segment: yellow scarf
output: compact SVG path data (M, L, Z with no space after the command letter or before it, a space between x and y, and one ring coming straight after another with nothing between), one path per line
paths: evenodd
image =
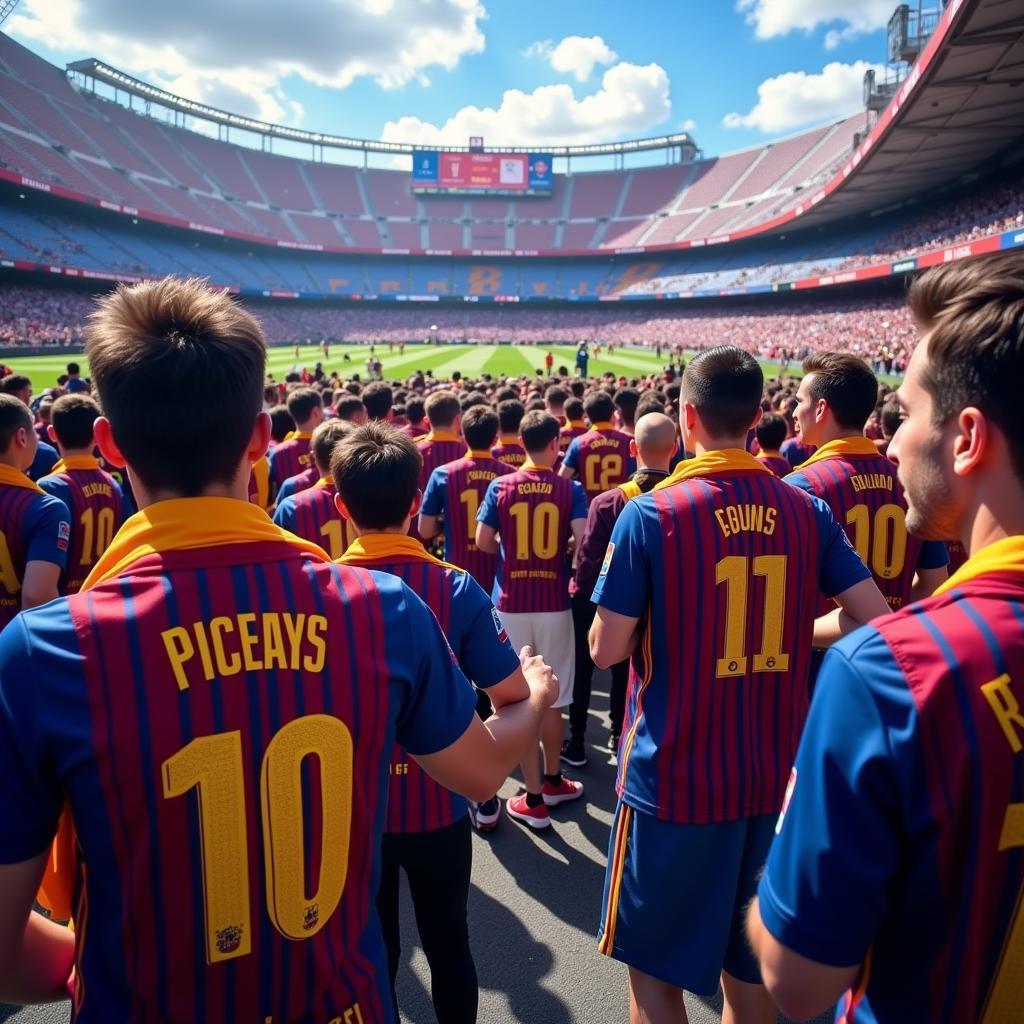
M256 486L255 500L250 499L254 505L263 509L267 509L270 503L269 498L269 463L265 454L252 465L251 472L255 480Z
M700 477L715 476L724 472L739 471L774 475L770 469L743 449L721 449L723 450L708 451L692 459L682 461L668 477L653 488L654 491L662 490L682 481Z
M44 493L41 488L21 471L12 466L5 464L0 464L0 485L3 485L22 488L35 491L41 494Z
M312 486L315 488L333 487L334 483L332 476L326 476L321 478Z
M294 430L287 433L282 443L283 443L293 440L310 440L313 432L307 431L302 431Z
M463 440L458 436L450 431L436 430L432 430L431 432L416 439L417 443L452 441L457 442Z
M639 484L634 480L630 480L618 485L618 487L626 497L627 501L643 493Z
M609 431L615 429L613 425L610 421L601 421L593 424L591 429L598 431Z
M491 460L494 459L490 450L476 450L468 449L466 457L470 458Z
M934 595L940 595L978 577L998 572L1011 572L1024 573L1024 536L1016 535L1004 538L989 545L970 557L960 568L934 591Z
M520 471L531 471L543 473L550 473L554 470L550 467L539 465L535 463L528 457L526 462L520 466Z
M299 551L329 562L329 556L317 545L301 539L273 524L264 511L249 503L230 498L202 497L161 501L132 516L125 522L89 574L81 589L86 590L122 574L135 562L153 553L236 544L259 542L285 543Z
M568 420L562 429L565 430L569 428L578 428L576 429L585 428L585 424L583 420Z
M61 459L54 465L50 471L50 475L53 475L72 470L101 470L102 467L98 459L91 455L70 455Z
M463 572L464 570L438 559L426 551L420 541L407 535L388 533L374 533L356 537L337 561L340 563L356 565L391 560L402 562L412 561L423 562Z
M796 471L803 470L823 460L831 457L854 456L874 456L880 458L884 458L870 439L862 437L848 437L831 441L816 450L807 460L797 467Z
M502 435L499 439L499 445L521 447L520 440L517 435L505 436L507 435Z

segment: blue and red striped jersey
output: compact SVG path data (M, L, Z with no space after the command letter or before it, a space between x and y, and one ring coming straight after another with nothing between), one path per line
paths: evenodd
M100 468L98 461L90 456L71 456L57 464L58 472L42 478L38 484L45 492L61 500L67 509L71 524L71 534L66 566L61 585L61 594L76 594L99 557L106 549L123 522L132 513L116 480Z
M491 455L495 460L515 469L520 468L527 460L526 452L520 443L518 436L501 436L498 442L491 450Z
M486 451L470 452L464 457L435 469L430 476L423 498L421 513L432 516L444 516L444 556L447 561L469 572L486 593L490 595L494 582L497 555L478 550L475 541L477 514L488 487L494 479L512 472L511 467L497 461Z
M827 506L757 467L683 480L630 500L616 522L592 600L602 608L645 621L643 634L631 662L626 727L619 759L618 790L625 803L665 820L695 824L727 821L778 811L807 708L807 682L814 618L819 589L834 596L869 575Z
M312 458L309 465L300 472L286 479L282 484L277 495L277 502L281 501L313 486L321 479L321 473Z
M27 471L27 475L30 479L38 481L42 477L51 473L59 458L56 448L47 442L40 441L37 446L36 454L31 465Z
M365 553L350 552L343 562L395 574L424 601L434 614L466 677L483 690L514 674L520 663L487 595L469 573L437 561L420 548L418 554L409 554L410 539L401 536L396 543L393 535L380 534L361 537ZM434 781L397 743L392 753L389 793L385 833L404 833L428 831L451 825L467 814L467 800Z
M557 476L551 469L528 462L521 470L495 479L489 486L478 513L478 521L496 529L500 535L500 546L492 597L499 611L516 612L564 611L570 607L568 588L570 569L567 552L572 520L586 520L587 507L583 489L578 482Z
M21 615L0 637L0 862L18 863L46 851L65 801L70 809L83 861L76 888L77 974L73 1019L80 1021L303 1021L395 1022L385 952L375 908L391 749L396 741L417 755L440 751L462 735L475 713L475 693L457 667L431 611L393 575L323 562L278 540L162 552L140 557L121 576Z
M762 452L756 455L757 459L774 473L777 477L782 478L792 472L792 468L787 460L779 456L771 455L767 455Z
M70 515L65 503L33 486L13 485L0 481L0 628L7 625L20 611L22 602L21 592L26 566L31 561L47 562L59 566L63 572L66 568L71 534Z
M562 465L573 470L575 479L583 485L588 503L599 494L627 481L635 470L635 462L630 453L631 436L612 427L610 423L596 423L592 429L572 440L566 451Z
M304 471L312 464L312 455L310 451L311 432L299 432L293 437L280 443L269 450L267 456L269 463L269 474L272 494L276 495L277 491L287 479Z
M467 449L464 441L452 432L435 430L414 440L423 459L420 481L420 490L424 491L434 469L458 459L465 455Z
M862 439L852 439L864 451L839 453L814 461L785 477L786 482L822 499L831 508L892 609L897 610L909 602L915 574L918 569L941 568L949 563L946 548L942 542L924 542L907 532L905 524L906 500L893 463L878 453L872 442ZM819 616L835 606L823 598L818 609Z
M799 438L794 436L784 441L780 449L780 453L789 463L791 467L797 468L815 452L816 446L803 444Z
M821 964L863 965L859 981L840 1003L837 1018L852 1024L922 1021L944 1024L966 1021L1007 1022L1022 1020L1021 984L1024 946L1024 657L1024 577L1019 571L991 571L861 628L835 645L825 658L795 764L785 806L760 887L760 914L768 930L783 944Z
M566 451L573 440L587 433L588 429L583 421L569 421L560 429L559 444L562 454Z
M324 478L323 482L284 499L277 505L273 518L274 523L304 539L315 543L329 553L332 559L340 558L356 536L354 528L349 521L340 515L335 505L336 490L330 478Z

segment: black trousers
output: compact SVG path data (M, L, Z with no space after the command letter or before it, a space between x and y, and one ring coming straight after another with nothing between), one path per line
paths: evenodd
M396 1009L395 983L401 951L399 912L399 872L404 869L408 879L418 931L431 974L431 996L438 1024L476 1024L478 1002L478 980L469 944L467 910L472 861L471 826L468 816L449 826L427 832L384 835L382 845L382 869L377 904L387 950L392 993Z
M575 645L575 673L573 685L573 698L570 710L570 725L572 736L582 741L585 734L591 698L592 678L595 667L590 655L588 633L596 615L596 608L589 596L578 593L572 596L572 609ZM611 667L610 714L612 735L618 735L622 733L629 668L628 659Z

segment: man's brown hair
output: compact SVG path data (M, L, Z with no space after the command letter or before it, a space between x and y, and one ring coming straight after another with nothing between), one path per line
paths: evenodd
M335 446L350 432L355 428L353 424L347 421L336 419L323 422L313 431L310 442L310 449L316 466L322 476L328 475L330 471L331 459Z
M523 416L519 430L519 435L522 441L523 447L528 454L543 452L551 442L560 436L560 428L557 418L544 411L536 410L527 413Z
M811 354L803 363L804 374L814 376L807 386L812 401L824 399L828 404L837 423L846 429L862 431L877 402L878 394L878 382L873 372L862 358L848 353L836 352L825 352Z
M63 449L83 449L93 445L94 422L101 414L98 404L89 396L81 394L70 394L58 398L52 405L50 421L58 440Z
M398 429L380 422L373 422L350 430L334 448L330 466L336 489L347 507L354 522L362 529L378 530L400 526L408 514L419 485L422 457L415 443Z
M1024 376L1024 259L1017 253L1000 253L933 267L914 281L908 293L908 306L919 325L927 334L928 365L921 382L933 399L933 420L939 427L966 407L977 407L996 424L1006 437L1018 477L1024 481L1024 404L1020 397L1020 383Z
M93 379L116 442L127 461L147 488L195 496L212 484L234 480L263 404L266 346L259 323L225 293L211 290L202 279L168 277L130 286L121 285L99 300L86 325L86 350Z
M32 416L27 406L12 395L0 394L0 452L6 452L19 428L24 428L28 431L32 431L33 427Z
M734 346L722 345L700 352L689 364L683 374L681 396L688 403L694 406L705 429L712 438L735 439L746 433L759 409L763 387L763 374L759 365L751 354Z
M455 418L459 416L461 411L459 400L454 392L445 390L433 392L425 401L425 411L432 428L449 428L453 425Z
M323 402L320 392L310 387L300 387L290 392L286 399L287 407L297 426L306 423L317 408L322 408Z

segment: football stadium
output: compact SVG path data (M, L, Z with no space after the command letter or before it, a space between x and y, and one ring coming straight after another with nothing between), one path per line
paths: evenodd
M341 0L248 10L221 0L199 13L131 4L0 0L0 854L0 1021L358 1024L771 1024L775 1021L1024 1024L1024 198L1024 1L954 0L843 5L757 0L718 5L638 4L636 15L571 0L545 33L476 0ZM670 41L704 76L700 124L669 109L661 65L630 63ZM819 76L767 64L750 113L726 113L753 52L828 63ZM447 79L464 108L444 126L425 98L415 117L400 113ZM638 120L642 94L666 109ZM362 105L389 118L377 132Z

